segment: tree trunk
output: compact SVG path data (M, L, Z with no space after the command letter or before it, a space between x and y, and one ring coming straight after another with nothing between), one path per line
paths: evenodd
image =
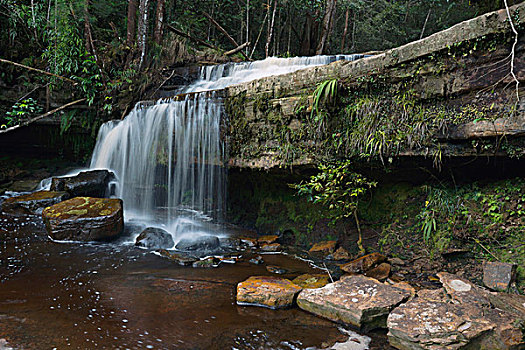
M137 30L137 39L138 47L140 51L140 59L139 68L141 68L144 62L146 54L147 29L148 25L148 10L149 0L140 0L139 7L139 14Z
M155 22L154 39L155 43L159 44L159 46L162 42L163 34L163 28L164 10L165 0L157 0L156 17Z
M336 4L337 0L327 0L325 12L323 19L321 36L316 50L316 55L320 55L324 53L328 44L329 38L332 30L336 9Z
M270 47L274 28L277 5L276 1L274 0L273 3L273 12L271 18L268 19L269 21L267 41L266 40L265 51L266 57L270 56L269 55ZM269 7L268 8L268 13L270 12L271 8L270 2L268 2Z
M128 4L127 25L127 37L126 44L130 47L134 45L135 41L136 31L136 20L137 4L137 0L129 0Z
M340 52L343 53L344 53L345 49L345 42L348 31L349 17L350 11L348 8L345 13L345 22L343 34L341 43L341 47Z

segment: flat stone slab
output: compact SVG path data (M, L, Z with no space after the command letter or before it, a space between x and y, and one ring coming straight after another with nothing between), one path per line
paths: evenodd
M287 279L275 277L263 276L253 276L242 282L237 285L237 304L242 305L250 305L267 307L274 309L290 307L293 305L295 296L301 291L301 287L296 285Z
M124 225L123 215L122 200L118 199L111 199L84 197L77 197L54 205L45 209L42 214L46 229L50 237L55 240L87 241L106 240L114 238L121 234Z
M483 282L485 286L491 289L499 291L506 291L510 288L511 284L515 281L516 275L517 264L504 263L500 262L484 262L483 267Z
M304 289L299 295L297 299L297 303L300 308L304 310L337 322L339 321L366 329L385 328L387 316L394 307L407 300L411 296L408 291L400 289L381 283L377 280L360 275L345 276L340 280L318 289Z
M65 192L47 191L37 191L37 192L9 198L2 203L2 210L8 213L18 214L16 213L25 214L41 214L44 208L48 207L63 201L69 198L69 194Z

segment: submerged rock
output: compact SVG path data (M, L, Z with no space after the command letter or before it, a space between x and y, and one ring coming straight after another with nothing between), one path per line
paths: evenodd
M381 263L385 261L386 257L381 254L377 253L371 253L341 266L341 270L348 273L363 273L369 270L376 265Z
M422 290L417 293L417 297L393 310L389 316L387 323L389 331L388 338L391 345L399 349L478 349L522 349L525 345L525 339L521 329L525 323L525 307L519 305L525 302L525 297L517 296L519 300L510 300L502 293L491 293L457 276L447 273L439 273L438 276L443 284L443 288L436 290Z
M405 301L410 297L410 293L404 290L380 283L380 281L360 275L354 275L352 276L345 276L340 280L318 289L304 289L299 295L297 299L297 303L300 308L304 310L329 319L336 322L342 322L366 329L385 328L388 315L393 308Z
M161 250L157 250L157 251L161 256L166 258L177 263L182 266L192 265L192 264L198 260L198 258L185 255L178 253L177 253L163 249L159 249Z
M483 282L485 286L491 289L499 291L507 291L515 280L516 274L517 264L504 263L500 262L485 262L483 265Z
M261 276L253 276L242 282L237 285L237 304L242 305L249 305L269 307L273 309L284 308L292 306L296 295L301 291L301 288L287 279L275 277Z
M114 178L114 174L107 170L92 170L81 172L77 176L56 177L51 179L51 191L64 191L69 193L72 197L83 196L101 198L105 197L107 193L109 182Z
M293 283L303 288L308 289L312 289L319 288L323 287L329 283L329 276L321 274L304 274L299 276L292 280Z
M77 197L54 205L45 209L42 214L46 229L51 238L57 240L90 241L111 239L120 235L123 230L123 215L122 200L118 199L104 199L85 197Z
M210 235L200 236L194 239L184 238L179 241L176 245L175 248L182 251L210 251L216 249L220 247L220 242L218 237Z
M264 261L261 255L257 256L249 260L250 263L257 265L263 264L264 262Z
M204 259L193 262L192 267L197 268L207 268L218 267L220 263L220 260L213 257L209 257Z
M141 247L151 249L168 249L173 247L174 243L172 236L170 233L160 228L148 227L140 233L136 240L135 245Z
M281 249L281 245L278 243L272 243L270 244L262 244L260 248L261 251L266 252L279 252Z
M267 271L276 274L286 274L288 271L285 269L275 265L267 265L266 268Z
M2 204L2 210L7 213L20 214L41 214L44 208L48 207L63 201L69 198L69 194L65 192L45 191L40 191L6 199Z

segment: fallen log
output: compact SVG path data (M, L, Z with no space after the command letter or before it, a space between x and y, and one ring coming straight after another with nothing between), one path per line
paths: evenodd
M237 53L250 45L250 42L247 42L243 44L232 50L225 52L225 55L229 56Z
M55 113L68 107L85 101L87 100L87 98L84 98L68 103L41 115L26 121L18 125L8 128L4 130L0 130L0 134L9 132L28 125Z
M22 68L40 73L45 75L52 76L71 83L75 86L78 82L66 77L61 76L53 73L48 72L35 68L18 63L14 62L4 59L0 58L0 62L9 64Z

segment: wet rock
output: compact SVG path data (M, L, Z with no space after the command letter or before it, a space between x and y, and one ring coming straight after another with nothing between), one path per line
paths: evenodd
M38 186L40 182L40 180L29 179L27 180L21 180L15 181L11 184L8 187L10 191L17 192L29 192L35 190Z
M242 243L250 247L256 247L258 243L257 244L257 239L248 237L241 237L240 239L241 243Z
M410 294L407 291L383 284L374 279L359 275L353 275L351 276L345 276L335 283L331 283L319 289L304 289L299 295L297 299L297 303L300 308L304 310L337 322L342 322L366 329L382 328L386 327L386 320L388 315L392 309L409 298Z
M273 243L271 244L262 244L260 248L261 251L266 252L279 252L281 249L281 245L278 243Z
M337 241L325 241L319 242L314 244L309 251L309 253L314 254L321 254L326 256L335 252L336 244L337 246Z
M122 200L118 199L105 199L85 197L79 197L67 200L44 209L42 216L48 233L51 238L57 240L90 241L114 239L123 232L123 215Z
M263 264L264 262L263 258L260 256L256 256L256 257L249 260L250 263L257 265Z
M484 262L483 267L483 282L485 286L491 289L499 291L507 291L514 282L516 277L516 273L517 265L508 263L496 262Z
M525 346L525 338L520 327L525 321L525 314L518 308L520 301L514 301L515 306L507 306L513 304L501 297L502 293L491 293L457 276L444 272L437 274L443 284L443 288L435 290L422 290L417 293L417 297L393 310L389 317L387 322L389 330L388 336L390 344L400 349L519 349Z
M287 270L275 265L267 265L266 268L267 271L276 274L286 274L287 272Z
M44 208L48 207L63 201L69 198L69 194L65 192L43 191L36 192L6 199L2 204L2 210L7 213L18 214L41 214Z
M51 183L51 191L64 191L69 193L72 197L83 196L101 198L105 197L108 189L109 182L114 179L114 174L107 170L92 170L81 172L77 176L58 177L52 178Z
M204 236L200 236L194 239L183 238L176 244L175 248L182 251L210 251L216 249L220 247L220 242L218 237L210 235L206 235Z
M177 263L182 266L192 265L194 262L198 260L197 258L169 251L162 249L161 250L157 250L157 251L161 256L166 258Z
M392 265L401 266L405 266L405 261L399 258L395 257L393 258L388 258L388 262L392 264Z
M209 257L204 259L193 262L192 266L195 268L207 268L218 267L220 263L220 260L213 257Z
M297 285L305 289L312 289L319 288L323 287L329 283L330 283L329 276L321 274L304 274L295 278L292 282Z
M386 280L390 275L391 269L391 265L387 263L382 263L377 266L376 267L369 270L365 273L365 276L373 278L382 281Z
M172 236L170 233L160 228L149 227L142 231L136 240L135 245L141 247L151 249L168 249L173 247L174 243Z
M348 273L363 273L367 271L376 265L381 263L385 261L386 257L381 254L377 253L371 253L341 266L341 270Z
M294 284L290 280L282 278L263 276L253 276L242 282L237 285L237 304L242 305L251 305L268 307L273 309L284 308L292 306L296 295L301 291L300 287Z
M258 238L257 241L260 245L267 244L271 244L276 243L279 237L276 235L266 235Z
M241 241L237 238L233 237L227 237L223 238L219 238L219 242L221 247L230 251L239 250L240 248Z
M333 254L328 257L329 258L332 260L348 260L351 258L349 253L342 247L339 247Z

